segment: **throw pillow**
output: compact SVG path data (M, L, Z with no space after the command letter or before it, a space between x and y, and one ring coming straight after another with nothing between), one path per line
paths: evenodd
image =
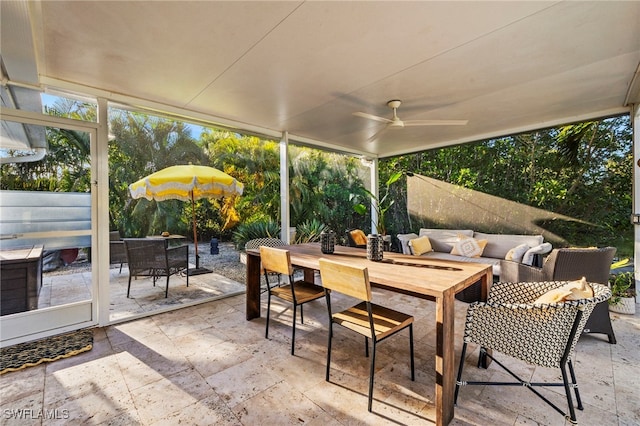
M408 243L412 250L412 253L417 256L421 255L425 253L433 251L430 241L428 237L424 236L425 237L421 237L413 239Z
M521 263L527 265L531 266L533 264L534 256L537 254L545 254L551 251L552 247L551 243L544 243L534 247L533 247L526 251L522 259Z
M410 234L397 234L397 238L399 241L402 249L402 253L405 254L412 254L411 249L408 243L413 239L415 239L419 237L417 234L413 233L408 233Z
M562 303L569 300L577 300L591 298L595 295L592 288L587 282L585 276L580 280L572 281L560 287L547 292L534 301L534 304L541 304Z
M488 241L486 240L479 240L461 235L460 234L458 242L455 243L450 253L450 254L455 255L469 257L480 257Z
M518 263L522 262L523 256L530 248L528 244L521 244L509 250L505 256L505 260L513 261Z
M367 245L367 238L363 231L358 229L356 230L349 231L354 243L359 246L362 245Z

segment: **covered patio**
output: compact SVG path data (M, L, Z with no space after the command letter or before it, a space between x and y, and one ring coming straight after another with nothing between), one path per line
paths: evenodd
M389 351L382 357L376 414L365 412L362 372L367 363L346 366L339 362L336 383L326 384L322 375L326 335L324 305L312 312L300 344L300 357L290 357L286 349L289 329L281 324L270 340L264 340L264 320L245 321L242 295L118 325L109 317L110 283L108 250L109 134L107 110L111 105L279 140L281 156L281 229L289 229L289 179L286 161L289 142L358 156L370 167L371 191L378 194L378 159L626 113L634 125L634 201L640 196L636 166L640 155L640 2L482 2L136 2L2 1L2 118L22 123L61 123L86 131L92 143L91 245L95 257L91 278L92 300L70 308L83 319L33 331L46 320L47 311L21 315L17 320L5 318L2 326L25 331L14 340L38 338L74 328L97 327L94 350L68 360L15 373L16 381L2 379L3 409L19 406L47 409L69 407L69 413L84 421L115 424L204 423L253 424L263 421L266 412L292 423L334 424L387 422L397 424L443 422L430 416L435 356L433 345L433 303L382 293L375 295L413 312L421 329L418 380L410 384ZM632 383L637 375L638 315L615 320L619 345L607 345L596 337L584 336L577 351L580 374L590 401L581 418L600 424L639 422ZM463 393L453 424L557 423L553 413L515 392L480 389ZM96 122L73 123L42 115L42 104L20 101L34 94L48 93L89 100L97 105ZM640 224L640 206L635 201L632 221ZM635 251L640 250L640 227L635 226ZM456 325L464 318L464 304L456 312ZM456 344L461 344L461 327L456 326ZM30 145L40 157L46 147ZM640 271L640 256L635 256L635 271ZM295 372L281 366L293 363ZM477 394L488 395L479 404Z

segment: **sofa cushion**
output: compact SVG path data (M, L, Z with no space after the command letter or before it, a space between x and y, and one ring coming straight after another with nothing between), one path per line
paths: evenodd
M531 247L527 244L521 244L509 250L505 256L505 260L513 261L520 263L524 255Z
M433 251L430 241L428 237L424 236L425 237L419 237L415 239L410 240L408 244L411 249L411 253L417 256Z
M355 229L350 231L349 232L353 241L357 246L366 245L367 245L367 238L363 231L359 229Z
M411 251L408 243L413 239L419 238L418 237L418 235L414 233L410 233L406 234L398 234L397 237L400 243L400 245L402 249L402 253L405 254L411 254Z
M535 255L539 254L540 255L548 253L552 250L552 245L549 243L543 243L539 245L531 248L524 254L521 264L522 263L528 265L532 265Z
M488 242L483 252L483 256L493 258L504 259L509 250L521 244L526 244L530 247L534 247L543 243L544 239L542 235L529 235L507 234L492 234L476 232L472 235L476 239L486 239Z
M450 253L455 243L458 242L458 235L463 235L469 237L473 237L473 230L460 230L438 229L433 229L421 228L419 232L419 237L425 236L429 237L433 250L439 252Z
M480 257L482 254L484 249L487 244L487 240L478 240L460 235L458 241L454 245L450 253L454 255L469 257Z

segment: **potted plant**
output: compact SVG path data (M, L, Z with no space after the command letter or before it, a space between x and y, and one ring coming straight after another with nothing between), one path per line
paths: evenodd
M633 287L635 279L633 272L623 272L610 277L609 283L612 291L612 296L609 300L609 310L613 312L625 314L635 314L635 299L636 293Z
M379 235L386 236L385 214L394 203L395 201L388 198L389 194L390 186L398 180L402 176L402 172L396 172L391 175L385 183L385 188L384 195L379 199L371 192L364 188L361 189L375 202L375 207L377 215L376 231ZM365 205L360 203L353 206L355 212L363 215L366 214L367 208Z

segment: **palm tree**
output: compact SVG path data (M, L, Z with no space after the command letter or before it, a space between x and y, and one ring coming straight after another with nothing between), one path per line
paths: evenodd
M188 234L189 222L183 212L191 208L189 204L174 200L159 202L144 200L131 200L128 191L128 185L154 172L176 164L207 164L207 159L202 149L191 136L185 123L127 111L112 109L110 113L110 129L114 139L110 144L110 211L112 215L112 226L121 229L126 236L142 236L162 232L166 230ZM196 208L200 206L202 200L197 203Z

